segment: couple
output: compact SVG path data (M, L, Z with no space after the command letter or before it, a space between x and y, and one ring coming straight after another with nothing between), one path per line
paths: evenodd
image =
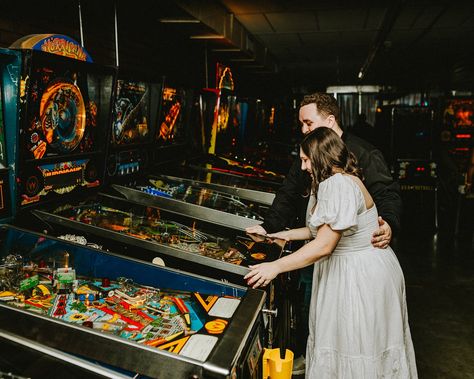
M371 245L373 233L379 229L378 213L373 198L362 182L363 177L354 157L348 150L342 139L331 128L319 127L305 135L300 147L301 170L308 172L312 180L311 186L308 190L307 227L274 233L267 236L289 240L311 240L293 254L272 262L251 266L251 272L244 277L252 288L265 286L280 273L294 270L314 264L312 291L309 315L309 334L306 353L306 378L378 378L382 377L417 378L415 358L408 323L403 273L391 247L383 249Z

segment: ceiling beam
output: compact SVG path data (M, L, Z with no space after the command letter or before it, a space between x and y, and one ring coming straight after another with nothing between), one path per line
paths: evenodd
M387 37L391 31L396 20L406 0L397 0L392 2L391 2L386 12L380 28L376 36L374 43L371 48L366 59L358 73L358 79L361 80L365 77L370 67L381 47L384 43Z
M214 33L203 35L194 35L189 37L192 39L218 39L225 40L230 45L225 49L219 46L215 46L212 51L220 53L234 52L235 53L242 52L242 58L236 57L230 61L239 62L252 62L262 65L270 70L278 70L277 65L273 57L265 46L259 41L245 28L223 4L216 0L191 2L184 0L175 0L175 3L188 14L196 19L197 21L211 29Z

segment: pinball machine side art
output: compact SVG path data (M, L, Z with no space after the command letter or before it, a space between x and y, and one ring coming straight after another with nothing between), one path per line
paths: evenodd
M16 188L15 184L16 170L15 162L17 153L16 144L17 139L18 123L19 84L20 80L21 57L20 53L7 49L0 49L0 222L9 222L16 213Z

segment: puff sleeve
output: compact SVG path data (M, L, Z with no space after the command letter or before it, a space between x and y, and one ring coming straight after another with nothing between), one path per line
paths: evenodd
M311 228L316 228L323 224L327 224L334 230L345 230L357 225L357 216L360 204L360 198L361 194L356 184L350 178L346 178L340 174L336 174L320 183L318 192L316 209L310 219L309 222Z

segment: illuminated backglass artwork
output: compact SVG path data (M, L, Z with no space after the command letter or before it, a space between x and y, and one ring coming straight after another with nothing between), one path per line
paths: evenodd
M125 145L143 142L149 138L150 134L149 116L150 98L150 90L148 85L143 82L135 82L119 80L118 83L113 115L112 142L116 145Z

